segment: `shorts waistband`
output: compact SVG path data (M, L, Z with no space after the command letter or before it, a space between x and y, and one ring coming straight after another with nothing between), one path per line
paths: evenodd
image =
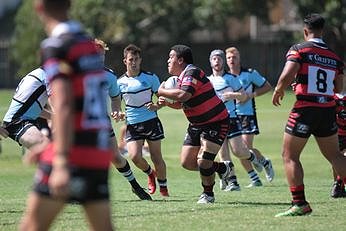
M311 102L320 103L327 103L333 101L334 99L333 97L325 96L316 96L300 95L296 95L296 99L298 100Z

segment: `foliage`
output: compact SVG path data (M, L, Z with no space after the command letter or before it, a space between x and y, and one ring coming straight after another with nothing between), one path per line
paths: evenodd
M40 42L44 37L44 33L43 28L32 8L32 1L23 1L22 5L18 11L15 18L15 22L16 26L15 30L15 34L12 40L12 57L16 62L19 66L19 71L18 76L22 76L39 64L39 46Z
M151 0L134 0L130 1L124 0L82 0L73 2L71 13L72 17L82 22L89 33L93 36L98 37L106 41L111 42L135 43L145 49L146 45L157 42L180 43L187 43L191 42L191 32L200 29L211 31L219 30L224 31L223 35L228 29L226 25L227 19L232 16L240 18L252 14L259 16L265 21L267 17L268 8L277 0L260 0L256 1L246 0L177 0L173 1ZM15 35L13 41L13 57L16 62L20 64L20 75L25 74L39 64L38 51L39 43L44 37L42 26L38 21L32 6L32 1L23 1L16 17L16 22Z
M325 17L326 21L326 29L324 37L330 46L343 57L345 56L346 42L346 10L345 6L346 4L346 0L294 0L294 2L297 6L299 15L303 18L310 13L320 13Z

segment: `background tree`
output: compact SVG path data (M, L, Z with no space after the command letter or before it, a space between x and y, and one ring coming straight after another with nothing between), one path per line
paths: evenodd
M346 0L303 0L305 1L297 0L293 0L297 7L299 15L303 18L309 13L320 13L325 17L326 21L326 28L324 38L330 47L336 51L341 57L345 58L346 40Z
M76 1L73 1L71 13L73 18L81 21L92 36L99 37L110 43L136 43L145 50L148 45L159 42L174 43L178 42L187 44L191 43L192 33L197 30L218 31L222 31L223 39L227 42L227 18L234 17L242 18L249 15L256 15L264 21L268 20L268 10L276 0L183 0L168 1L156 0L84 0ZM32 69L39 64L39 57L37 54L40 42L45 36L41 25L32 9L32 1L23 1L23 2L16 16L16 22L15 35L13 41L13 58L20 65L19 74L21 75Z
M15 24L16 26L14 35L12 41L12 47L11 51L12 57L19 68L18 77L22 76L31 70L33 70L39 63L39 50L40 42L44 36L44 32L42 27L40 26L41 24L32 9L32 1L23 1L22 5L17 12L15 19Z

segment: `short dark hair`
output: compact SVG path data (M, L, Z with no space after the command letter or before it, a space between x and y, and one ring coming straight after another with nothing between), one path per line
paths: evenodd
M124 58L126 58L128 53L137 54L140 56L141 56L141 50L140 48L133 44L129 44L128 46L124 48L124 53L123 51Z
M59 12L61 11L65 11L69 9L71 5L71 0L42 0L43 5L48 13L53 14L57 11Z
M321 15L316 13L311 13L313 14L308 14L304 19L304 23L307 28L313 30L322 30L324 28L325 20Z
M176 52L177 58L183 58L185 63L189 64L193 64L193 59L192 52L191 48L185 45L173 45L175 46L171 47L171 50L174 50Z

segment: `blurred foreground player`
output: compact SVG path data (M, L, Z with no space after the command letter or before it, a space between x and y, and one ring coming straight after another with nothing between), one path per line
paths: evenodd
M104 87L106 80L102 55L96 47L93 40L86 35L79 23L68 19L68 10L71 4L70 0L35 0L35 9L40 19L43 23L49 37L41 43L43 67L47 74L47 78L52 89L51 102L55 112L52 117L53 137L53 142L46 147L40 156L38 170L35 179L34 191L29 194L26 209L19 230L48 230L53 221L68 201L75 201L82 204L91 230L113 230L111 219L111 210L109 200L108 173L109 165L113 155L113 150L108 138L111 125L107 113L106 101L107 93Z

